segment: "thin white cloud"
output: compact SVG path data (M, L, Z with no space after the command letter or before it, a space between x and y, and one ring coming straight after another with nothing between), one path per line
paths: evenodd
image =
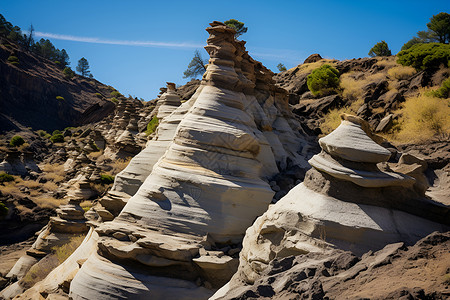
M68 35L40 32L36 31L38 32L34 32L35 37L54 39L78 42L91 43L99 44L120 45L133 46L150 47L173 48L200 48L204 46L200 44L187 43L167 42L145 41L119 40L113 40L105 39L94 37L84 37Z

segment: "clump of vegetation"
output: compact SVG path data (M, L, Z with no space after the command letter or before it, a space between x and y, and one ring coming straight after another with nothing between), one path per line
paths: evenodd
M431 91L430 94L435 97L442 98L449 98L450 96L450 78L448 78L444 81L443 81L440 88L434 91Z
M398 80L402 80L410 78L410 77L416 73L416 70L412 67L407 66L403 66L399 65L401 66L395 66L388 70L388 74L389 76Z
M343 113L355 115L357 111L364 102L362 99L358 99L347 106L330 110L324 117L323 121L319 126L321 130L323 135L329 134L338 127L341 123L341 116Z
M101 99L103 98L103 95L100 93L95 93L95 96Z
M63 134L59 133L54 133L50 138L50 140L54 143L60 143L64 142L64 138Z
M70 242L61 246L56 246L52 248L57 259L60 264L66 260L80 245L82 242L84 238L84 236L80 235L70 238Z
M382 42L379 42L372 47L369 52L368 55L372 57L377 56L390 56L392 55L391 51L388 46L388 44L384 41L380 41Z
M76 68L77 72L79 72L82 76L86 77L93 78L93 77L89 69L89 64L86 58L82 57L78 62L78 64Z
M232 19L225 21L224 24L231 28L235 29L236 31L235 38L236 38L243 34L247 32L248 28L244 26L245 24L235 19Z
M119 98L124 96L119 92L116 90L115 90L111 92L110 95L110 96L114 98Z
M17 56L11 55L10 55L7 60L10 64L14 65L18 65L19 64L19 60Z
M17 135L15 136L13 136L9 143L11 147L12 146L17 147L22 145L26 142L25 141L21 136Z
M106 185L114 183L114 176L113 176L106 174L102 174L100 175L101 179L101 183L103 184L107 184Z
M71 79L75 76L75 72L69 67L65 67L63 71L64 78L65 76L67 79Z
M421 43L433 43L435 42L447 44L450 40L450 14L443 12L433 16L427 24L428 29L425 31L421 31L417 32L417 36L414 37L402 46L401 50L405 50L408 49L414 45Z
M397 62L402 65L407 66L411 66L418 70L437 68L442 64L445 66L449 66L450 56L450 44L430 43L425 44L416 44L405 50L400 51L397 55L398 59Z
M65 100L64 97L60 96L56 96L57 101L58 100L63 101Z
M157 117L155 115L150 122L149 122L147 126L147 130L145 131L146 135L149 135L153 133L156 129L159 123L159 121Z
M200 75L201 76L206 71L206 67L204 66L209 62L205 59L203 59L199 51L195 50L193 59L191 61L188 66L188 68L184 73L183 78L195 78Z
M450 133L450 100L445 100L430 96L425 93L421 93L419 96L407 99L405 102L401 111L402 117L399 123L396 127L396 133L395 138L401 141L408 142L425 141L434 138L438 138L448 136Z
M6 216L8 213L8 209L5 205L4 203L0 202L0 216Z
M281 72L288 70L287 69L284 64L280 63L277 65L278 70Z
M14 181L14 177L13 176L8 174L4 172L0 172L0 183Z
M336 90L339 86L339 71L333 67L327 64L325 64L318 68L314 70L311 74L307 76L307 85L312 94L316 96L318 95L322 96L328 94Z
M110 99L110 101L117 104L119 102L117 98L114 97Z

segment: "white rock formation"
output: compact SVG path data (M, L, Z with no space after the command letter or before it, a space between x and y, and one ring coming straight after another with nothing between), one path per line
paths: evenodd
M360 255L370 250L379 250L387 244L401 241L407 244L412 244L434 231L445 231L449 229L449 207L441 206L421 197L413 190L412 186L415 180L408 176L392 172L385 173L378 169L374 163L389 159L388 153L364 133L364 121L345 115L342 123L338 129L319 141L324 152L313 157L310 162L313 167L306 175L305 182L298 185L260 217L255 222L246 232L241 253L239 270L230 282L219 291L211 299L219 298L235 285L254 283L274 258L305 254L311 252L324 252L328 249L333 248L348 250Z

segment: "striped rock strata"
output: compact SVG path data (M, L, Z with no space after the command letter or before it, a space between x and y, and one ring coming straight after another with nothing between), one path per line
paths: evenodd
M379 250L388 244L401 241L411 245L435 230L444 231L449 229L449 207L439 205L425 198L413 189L414 178L399 173L382 171L377 167L377 163L387 161L391 154L369 137L364 120L352 116L344 115L341 125L329 135L318 141L323 150L309 161L313 168L307 172L304 182L298 185L260 217L255 222L246 232L241 253L239 269L231 281L215 294L214 299L227 299L226 292L236 286L244 284L253 284L266 269L272 259L315 252L324 252L332 248L347 250L359 255L371 250Z
M151 297L156 299L176 294L178 299L205 299L230 278L237 266L233 245L241 240L245 230L256 216L264 213L274 194L264 179L278 173L278 167L285 166L288 155L301 164L307 165L297 153L301 149L302 141L298 133L299 125L289 114L286 97L280 99L273 84L269 84L272 73L250 58L244 48L244 43L234 40L234 31L221 23L215 21L207 30L210 34L206 48L211 57L201 85L192 98L161 121L155 140L170 140L161 158L152 166L152 170L134 196L129 199L120 214L112 221L101 224L96 230L98 234L98 253L94 253L85 261L70 285L70 296L74 299L140 298ZM281 146L284 138L287 146Z

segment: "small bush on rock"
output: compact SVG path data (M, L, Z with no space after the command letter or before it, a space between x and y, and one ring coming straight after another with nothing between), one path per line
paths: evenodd
M57 134L53 134L50 138L50 140L54 143L60 143L64 142L64 136L60 133L55 133Z
M397 55L398 59L397 62L405 66L411 66L418 70L437 68L442 64L445 66L449 66L450 56L450 45L446 44L434 43L427 43L425 44L418 44L414 45L406 50L400 51Z
M158 117L154 116L147 126L146 135L149 135L153 133L156 129L159 123Z
M100 175L102 184L110 184L114 183L114 176L113 176L106 174L102 174Z
M307 85L312 94L316 96L318 95L321 96L328 94L336 90L339 86L339 71L326 63L317 69L313 70L311 74L307 76Z
M377 56L388 56L392 55L387 43L385 41L381 41L374 45L370 50L368 54L372 57Z
M0 183L14 181L14 177L13 176L8 174L4 172L1 172L0 175Z
M20 146L25 143L25 141L21 136L17 135L18 136L15 136L11 139L9 144L11 145L9 146L13 146L17 147Z
M435 97L442 98L449 98L450 96L450 78L448 78L444 81L443 81L440 88L434 91L431 91L431 95Z
M70 79L74 77L75 76L75 72L69 67L65 67L67 68L64 68L63 73L64 77L67 77L65 78Z
M60 96L56 96L56 99L61 101L65 100L64 97Z
M14 56L12 55L7 58L9 59L7 59L10 64L17 65L19 64L19 60L17 56Z
M8 209L5 205L4 203L0 202L0 216L4 216L8 214Z

